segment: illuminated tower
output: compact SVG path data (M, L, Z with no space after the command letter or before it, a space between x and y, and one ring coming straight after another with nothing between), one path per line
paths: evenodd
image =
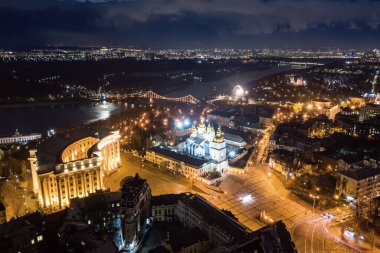
M204 122L204 118L202 117L201 116L201 121L199 125L198 126L198 133L199 135L203 135L206 131L206 126Z
M195 137L197 134L197 129L195 125L196 124L193 124L191 132L191 137Z
M37 173L37 168L38 170L37 163L37 154L36 156L37 150L35 149L31 149L29 152L30 155L28 159L30 163L31 169L32 178L33 188L33 192L35 196L38 196L39 192L39 181Z
M217 131L215 137L211 143L210 141L210 156L213 162L216 166L215 165L216 170L220 171L227 167L228 166L226 158L226 143L222 135L222 132L220 126L219 126Z

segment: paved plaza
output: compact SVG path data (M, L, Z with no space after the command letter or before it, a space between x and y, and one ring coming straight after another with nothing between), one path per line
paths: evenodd
M289 229L290 228L306 216L311 214L311 211L280 194L276 189L271 182L271 178L267 177L262 170L253 170L250 174L242 176L228 174L220 188L227 193L217 198L209 198L209 201L221 209L229 209L239 220L239 221L249 228L255 230L265 225L265 224L257 219L261 212L265 211L267 215L275 221L282 219ZM240 198L248 195L252 195L252 199L245 202Z
M268 175L268 168L263 165L255 165L248 174L238 175L229 173L224 175L222 184L218 187L209 186L199 182L192 183L184 177L170 173L162 168L145 163L142 159L123 152L122 155L122 165L117 172L106 178L104 183L106 188L110 188L113 191L120 189L120 185L127 176L132 176L138 173L147 180L152 190L153 195L188 192L198 193L214 205L220 209L225 209L229 210L237 217L239 221L251 230L256 230L267 225L258 218L261 212L265 211L266 215L275 221L279 220L283 220L291 234L294 241L299 252L352 252L345 246L340 244L333 240L324 232L319 214L311 212L312 207L291 194L285 189L280 181L276 177ZM249 194L252 198L241 199Z
M129 176L134 176L137 172L142 178L147 179L152 191L152 195L157 195L174 193L189 192L191 191L192 187L190 182L184 178L181 178L161 169L156 166L154 167L148 164L142 162L142 159L131 155L124 152L122 152L121 157L121 165L117 172L114 173L108 177L105 178L104 182L105 188L109 188L111 191L115 191L119 190L124 179Z

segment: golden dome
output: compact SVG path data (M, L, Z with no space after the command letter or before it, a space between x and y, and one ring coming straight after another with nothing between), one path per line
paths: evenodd
M197 134L197 130L194 124L193 123L192 130L192 134Z
M222 143L224 139L222 135L222 132L220 126L219 126L217 130L216 135L214 139L214 142L218 143Z
M202 116L201 119L199 126L198 124L198 128L206 128L206 126L204 122L204 118Z

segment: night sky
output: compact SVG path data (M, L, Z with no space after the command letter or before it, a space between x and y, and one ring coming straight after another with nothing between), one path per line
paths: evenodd
M380 1L368 0L253 0L62 0L0 0L0 48L13 49L40 47L49 45L82 46L133 46L143 48L212 48L216 47L231 48L311 48L328 47L351 48L380 48Z

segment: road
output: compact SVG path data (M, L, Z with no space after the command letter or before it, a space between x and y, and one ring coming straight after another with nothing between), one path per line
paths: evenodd
M251 156L251 158L250 158L252 163L261 163L265 161L267 156L267 149L270 137L273 131L273 127L269 127L271 128L267 128L267 129L263 135L262 138L257 144L254 151Z
M314 216L304 220L297 224L291 229L291 233L293 241L294 241L299 252L307 253L332 252L359 252L356 250L351 249L345 245L334 240L325 229L330 220L319 216Z
M221 209L228 209L237 217L239 221L251 230L255 230L267 225L258 218L261 212L265 211L267 216L275 221L282 220L291 232L294 241L299 252L354 252L345 246L331 239L323 227L324 219L320 218L320 215L312 212L312 207L296 198L283 187L282 183L273 176L268 176L268 167L262 164L255 164L248 174L238 175L228 173L224 175L222 184L214 194L208 194L198 189L212 188L201 183L195 182L194 186L186 178L166 172L161 168L143 163L142 159L123 152L122 159L122 165L117 172L106 178L104 184L106 188L110 188L112 191L120 189L120 185L124 178L135 175L135 173L139 173L142 177L147 179L154 195L187 192L191 192L200 194L217 207ZM252 198L242 202L241 198L248 195Z

